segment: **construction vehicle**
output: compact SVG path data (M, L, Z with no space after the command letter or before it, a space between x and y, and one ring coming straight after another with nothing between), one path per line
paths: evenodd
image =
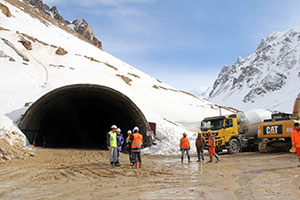
M262 140L259 144L258 148L259 152L271 152L288 151L291 147L291 134L293 130L294 125L295 121L299 123L300 111L300 97L298 97L295 102L292 114L282 113L278 113L272 114L271 119L264 120L264 122L259 124L258 129L258 137Z
M208 136L207 131L211 129L211 133L215 136L216 146L216 153L226 149L230 153L237 153L244 149L253 150L257 150L258 145L260 141L257 136L257 129L259 124L265 119L270 119L272 113L270 111L261 109L257 109L255 110L251 110L247 112L239 112L235 114L224 116L220 116L205 118L201 123L201 130L207 142L208 140ZM207 143L204 149L208 149Z

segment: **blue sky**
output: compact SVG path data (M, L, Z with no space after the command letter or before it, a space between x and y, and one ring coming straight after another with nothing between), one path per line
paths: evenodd
M50 6L56 6L63 17L68 20L83 18L88 21L98 39L102 41L104 50L152 76L177 88L196 94L212 85L223 65L233 65L239 56L244 57L254 52L262 38L276 31L286 30L300 24L300 0L294 0L89 0L85 1L77 0L70 1L64 0L43 0Z

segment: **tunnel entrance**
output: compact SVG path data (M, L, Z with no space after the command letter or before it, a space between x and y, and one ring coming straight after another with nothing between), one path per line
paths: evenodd
M71 85L59 88L52 91L43 96L37 101L27 110L19 124L19 127L26 136L31 144L35 143L35 146L43 146L51 148L77 148L100 149L106 149L106 134L110 131L111 125L115 124L121 129L124 136L126 138L128 130L132 130L137 125L140 129L141 134L146 135L147 130L149 130L149 125L145 117L139 108L125 95L113 89L104 86L87 84L79 84L75 85Z

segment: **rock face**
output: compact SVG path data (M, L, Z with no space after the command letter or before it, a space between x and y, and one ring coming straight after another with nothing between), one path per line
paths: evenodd
M252 108L250 104L256 105L254 104L259 101L268 103L274 101L284 101L288 93L295 93L295 98L299 92L297 86L300 82L300 25L294 28L286 31L273 33L262 40L254 53L244 58L239 57L235 64L228 66L224 66L218 76L213 85L213 87L209 93L209 100L210 100L216 103L228 106L238 106L240 108ZM291 97L294 101L295 99Z
M8 8L8 7L4 5L1 3L0 4L0 9L4 15L8 16L6 17L11 17L11 13Z
M31 42L23 38L19 41L19 42L23 44L24 47L28 50L32 50L32 46Z
M56 50L55 54L56 53L58 55L64 55L68 53L67 51L60 47Z
M66 26L68 26L75 31L81 35L85 38L90 42L99 48L102 49L102 43L97 39L88 23L84 19L80 19L74 20L71 24L70 22L65 20L59 13L59 12L55 5L51 8L47 5L42 2L42 0L25 0L23 1L40 10L41 10L55 19L62 23Z
M72 22L71 26L69 25L71 27L77 32L84 36L86 38L90 41L92 41L92 43L101 49L102 49L102 43L97 39L88 23L83 19L77 19Z

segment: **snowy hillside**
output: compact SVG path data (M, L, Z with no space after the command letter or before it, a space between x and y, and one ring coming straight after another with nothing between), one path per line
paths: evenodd
M254 53L244 58L239 57L236 63L231 66L224 66L214 84L212 89L209 94L209 100L215 103L230 106L234 106L239 109L246 110L258 108L262 108L291 113L295 99L300 93L300 25L289 30L281 32L276 32L263 39Z
M173 154L177 152L180 137L185 129L196 131L201 120L206 117L219 114L219 107L207 101L178 90L148 75L129 65L100 49L55 25L51 22L34 16L38 16L39 11L32 9L28 12L28 6L14 6L6 1L1 1L11 12L10 18L0 11L0 79L1 101L0 113L4 114L9 117L15 122L23 115L30 105L44 95L55 89L63 86L81 83L97 84L112 88L126 95L137 105L144 114L148 121L157 122L158 144L153 151L146 150L150 153L164 153ZM230 112L226 110L222 110L222 115ZM194 139L195 134L188 134Z

